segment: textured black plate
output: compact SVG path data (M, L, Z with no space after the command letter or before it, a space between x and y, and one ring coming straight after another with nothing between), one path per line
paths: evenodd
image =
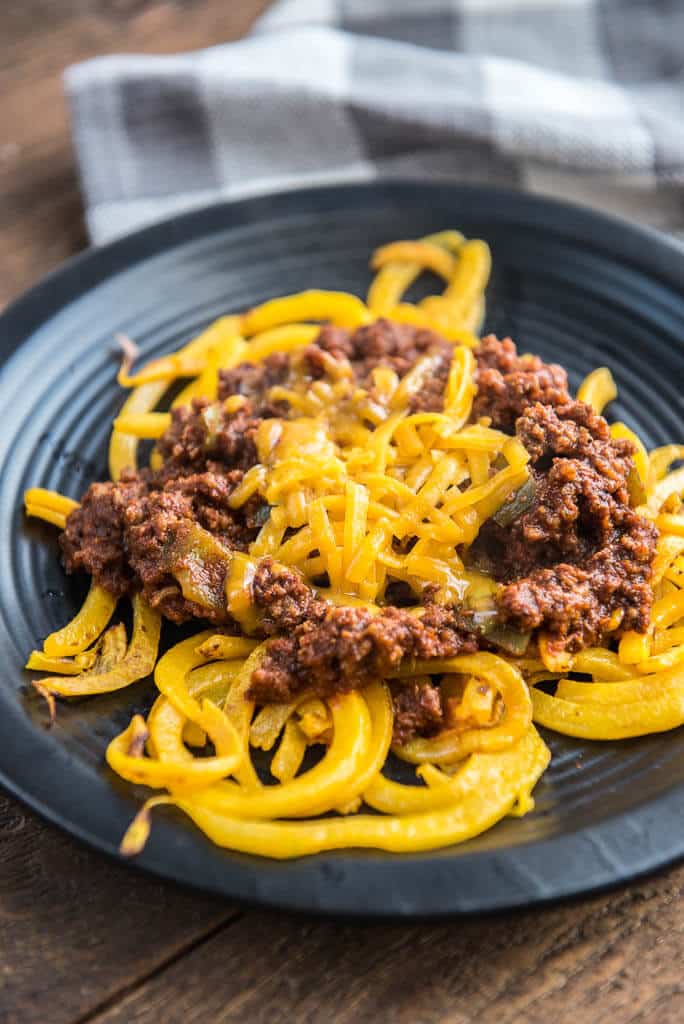
M495 269L488 302L488 329L511 334L524 349L564 363L574 386L590 368L607 363L618 381L620 397L613 410L651 445L684 438L684 315L682 250L659 236L580 209L515 193L451 186L393 183L308 190L218 206L185 215L75 259L13 306L0 320L2 430L0 434L0 654L4 668L0 685L0 780L41 814L112 855L141 795L114 779L103 764L104 745L128 720L132 708L148 706L151 686L141 683L123 693L60 705L56 728L45 731L43 706L28 693L22 665L27 652L75 612L85 583L66 579L59 564L54 530L25 522L21 509L23 488L40 484L78 497L88 482L106 474L106 441L121 395L116 386L112 337L117 330L133 336L148 356L175 349L220 313L239 310L272 296L312 286L366 292L369 251L384 242L453 226L491 243ZM306 910L373 915L432 915L500 909L587 892L646 872L684 855L684 730L637 741L596 745L550 736L554 760L536 791L537 811L521 820L508 819L480 838L462 846L419 856L347 851L282 863L220 851L174 811L156 811L152 837L138 864L157 873L241 899Z

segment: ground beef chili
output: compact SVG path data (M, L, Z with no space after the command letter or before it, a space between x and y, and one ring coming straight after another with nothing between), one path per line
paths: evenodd
M529 356L518 357L512 341L485 338L478 353L476 413L490 416L495 427L509 430L513 419L516 433L530 455L535 492L531 506L510 525L499 527L493 519L484 524L471 555L506 585L497 599L501 620L521 631L542 630L559 646L574 651L599 640L609 626L645 631L652 601L650 581L657 536L654 526L629 507L628 479L633 470L633 447L629 441L613 440L606 420L587 405L569 397L564 370Z
M60 540L65 565L68 572L85 571L107 590L118 596L133 588L135 580L134 573L129 564L124 543L125 509L148 492L150 474L144 471L140 474L125 473L117 484L111 482L93 483L82 498L80 506L70 514Z
M476 379L477 391L473 405L473 418L488 416L493 427L507 433L514 434L517 420L531 404L538 403L554 406L566 402L569 398L566 372L557 364L545 364L536 356L528 355L518 356L515 344L508 338L500 341L492 335L483 339L476 353L477 367Z
M313 377L322 376L325 371L324 352L337 360L346 359L351 366L356 382L373 393L372 371L377 367L385 367L394 370L401 379L423 357L433 357L428 375L419 392L412 397L410 404L412 411L440 411L443 406L443 396L450 368L453 346L434 332L380 319L353 332L331 326L324 327L316 343L305 350L304 358Z
M237 394L247 397L258 418L286 416L288 408L287 403L269 401L265 396L270 388L287 383L291 368L290 356L284 353L274 353L257 364L245 362L234 368L220 371L218 395L220 401Z
M226 549L246 551L268 516L268 507L256 496L238 509L231 508L230 497L256 459L256 432L263 419L288 415L288 403L269 398L269 388L290 383L293 374L318 380L331 370L331 359L373 398L373 369L382 365L402 377L421 360L428 370L411 402L413 410L441 410L453 346L433 332L381 320L353 331L325 325L315 342L296 355L274 354L258 364L245 363L220 373L218 403L199 400L173 411L170 427L158 443L163 468L124 473L119 483L94 483L69 518L60 540L67 571L86 570L101 586L118 595L141 589L147 600L175 623L200 617L239 631L223 604L226 564L219 559L207 564L206 581L217 602L211 609L185 598L173 573L173 556L200 530ZM573 650L598 640L608 625L644 631L651 604L650 573L655 550L656 530L629 507L628 478L633 471L631 444L612 440L606 421L569 394L565 370L532 356L518 356L514 343L489 336L476 349L476 393L472 418L519 437L530 454L534 492L507 527L488 520L468 556L503 583L497 600L500 621L521 632L541 629L560 646ZM392 673L404 658L443 658L474 651L484 644L465 612L433 603L429 590L420 615L405 607L404 584L390 584L387 597L394 602L374 615L364 607L333 607L319 599L298 573L264 558L256 569L251 591L264 635L271 638L261 665L253 674L250 697L260 702L287 700L304 687L324 697ZM394 684L395 740L438 732L445 714L439 685L427 679Z
M444 724L444 708L441 689L428 679L410 680L397 689L393 695L394 713L393 735L394 741L401 744L416 735L427 736L438 733Z
M277 636L270 642L262 665L254 672L249 696L260 703L288 700L302 688L311 689L318 697L359 687L388 674L405 658L445 658L477 650L477 638L470 628L467 616L454 609L431 604L427 606L420 617L408 610L390 606L375 615L363 607L332 607L326 602L313 598L311 591L294 572L265 558L256 571L253 590L256 608L263 611L266 631Z
M102 586L118 595L141 588L149 603L172 621L181 622L191 618L210 618L216 622L232 622L225 608L211 611L183 598L179 585L168 568L168 553L190 527L200 526L228 548L245 551L263 524L264 503L256 497L235 511L228 500L248 468L256 462L254 435L260 420L253 416L248 402L235 412L228 415L221 405L198 399L190 407L173 409L171 426L159 442L159 450L165 461L161 471L124 472L121 481L91 484L79 507L69 517L60 541L67 571L85 570Z
M315 342L303 350L297 362L313 380L325 376L328 359L348 363L357 385L368 389L373 397L372 371L377 367L391 368L401 378L423 357L432 356L431 372L420 391L410 400L413 411L437 411L442 408L444 391L449 371L453 346L434 332L381 319L354 331L328 325L323 327ZM259 415L283 415L283 403L274 404L267 401L266 394L272 386L286 383L294 359L282 354L270 356L258 365L248 363L220 373L219 398L225 398L233 394L242 394L250 399Z
M218 403L212 403L205 399L194 399L190 406L182 406L173 410L170 427L158 442L158 450L164 462L163 476L168 479L209 469L218 472L246 471L257 462L255 442L256 431L263 417L254 413L252 404L248 399L235 411L229 414Z

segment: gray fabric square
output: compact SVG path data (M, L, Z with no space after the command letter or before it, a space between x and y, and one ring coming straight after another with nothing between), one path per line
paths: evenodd
M89 203L95 205L105 201L122 199L126 196L125 175L127 161L120 151L126 139L120 115L121 109L119 90L110 83L94 80L85 88L72 88L67 81L73 137L76 149L83 156L88 153L89 159L81 159L79 166L81 185Z
M677 131L672 122L665 116L659 114L650 109L644 109L641 113L641 122L650 133L653 141L653 153L654 172L657 178L667 183L675 182L684 183L684 136L681 131Z
M343 27L352 32L394 40L437 49L458 49L461 40L460 19L455 12L436 12L432 14L390 14L384 17L356 19L358 18L343 19Z
M644 84L632 88L635 104L643 123L652 134L654 149L654 169L657 176L669 184L673 180L684 181L684 133L681 126L684 122L684 68L680 74L670 80Z
M668 81L684 72L684 4L679 0L597 0L597 20L602 46L613 77L624 84Z
M593 5L564 4L548 0L547 3L527 8L523 5L516 9L470 13L463 20L463 48L467 53L493 57L499 57L521 61L556 72L595 78L604 76L606 70L599 43Z
M151 196L211 188L218 184L213 164L211 141L204 108L195 78L192 74L178 74L171 77L130 77L123 80L120 85L123 127L128 137L130 151L134 154L132 170L137 194Z
M229 82L223 87L221 83L212 83L208 91L211 117L222 184L228 186L270 177L294 175L340 168L362 157L363 152L353 120L344 106L325 96L299 89L280 90L262 82Z
M409 118L396 114L389 114L369 109L361 104L352 104L349 109L363 142L366 157L374 162L407 153L422 153L428 150L435 150L448 146L453 139L453 133L447 126L426 124L416 117Z
M361 38L353 50L350 73L350 105L363 138L366 153L373 159L390 151L397 152L417 144L424 147L436 146L462 135L474 138L485 138L488 132L489 114L484 103L484 93L480 67L476 61L462 55L431 54L424 50L405 47L385 48L381 54L371 40Z
M474 184L488 184L501 187L518 187L522 179L519 163L498 153L489 143L471 139L460 139L430 150L410 147L378 159L377 168L380 173L389 177L404 177L421 179L458 181Z
M392 19L407 16L414 16L424 18L431 18L436 15L449 14L458 9L459 0L335 0L338 11L339 23L344 24L349 21L377 20L382 19L389 23Z

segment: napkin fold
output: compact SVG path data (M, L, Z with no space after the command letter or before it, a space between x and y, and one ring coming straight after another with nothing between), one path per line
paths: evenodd
M100 244L177 212L226 199L315 184L398 176L508 185L576 200L684 235L684 4L667 0L286 0L271 8L246 39L197 52L163 57L122 55L97 58L67 69L65 81L91 239Z

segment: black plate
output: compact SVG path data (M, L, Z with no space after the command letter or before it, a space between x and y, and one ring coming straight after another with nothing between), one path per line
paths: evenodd
M103 764L104 745L128 720L132 707L147 707L151 686L141 683L119 694L60 705L56 728L44 730L44 708L27 692L23 662L28 651L71 616L80 602L85 582L66 579L59 565L55 531L23 520L22 491L40 484L77 497L92 479L106 475L106 441L119 403L112 338L117 330L133 336L148 355L172 351L217 315L249 306L271 296L312 286L366 292L369 252L381 243L453 226L491 243L495 270L489 292L487 328L516 338L522 348L559 361L568 368L574 386L591 367L609 365L621 391L612 413L637 429L648 446L683 439L684 254L660 236L575 207L510 192L403 182L308 190L216 206L173 219L75 259L20 300L0 318L2 430L0 434L0 654L4 667L0 689L0 782L40 813L93 845L113 855L141 795L112 777ZM537 811L521 820L507 819L482 837L459 847L416 856L346 851L281 863L215 849L189 821L172 811L156 811L152 839L136 863L150 871L236 898L289 908L364 915L435 915L509 908L586 892L631 878L684 855L684 730L641 740L599 745L550 736L553 763L536 790Z

